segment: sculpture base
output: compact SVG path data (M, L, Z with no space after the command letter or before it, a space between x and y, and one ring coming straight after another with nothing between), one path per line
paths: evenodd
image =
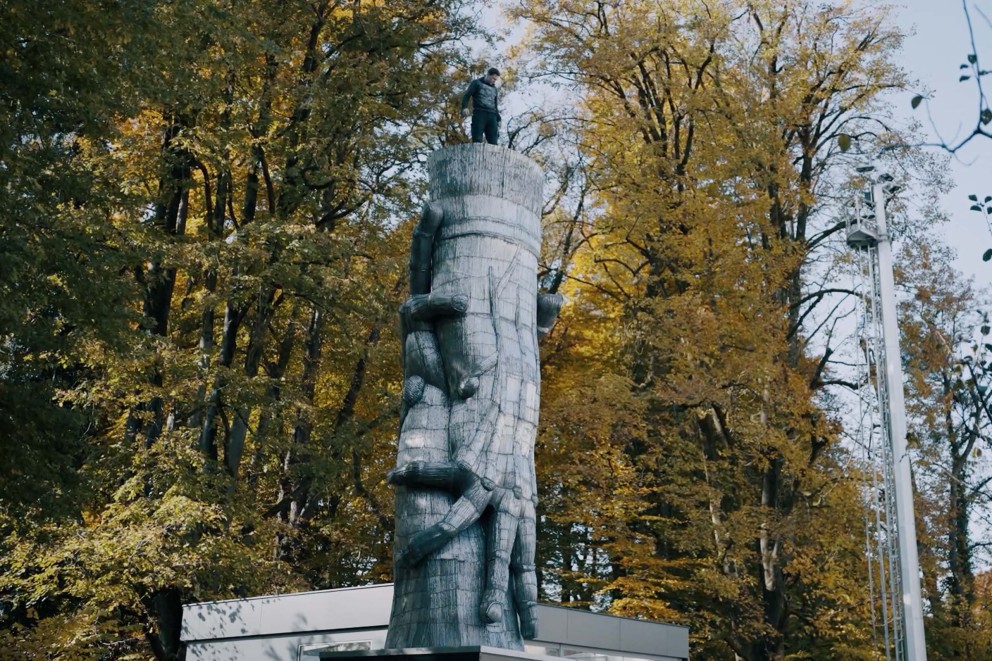
M549 656L483 646L469 646L450 648L426 648L388 649L365 651L327 651L313 650L306 653L315 659L341 661L371 661L375 659L384 658L399 660L424 661L547 661L558 658Z

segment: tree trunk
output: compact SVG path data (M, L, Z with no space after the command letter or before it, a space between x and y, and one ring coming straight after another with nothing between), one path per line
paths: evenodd
M169 165L167 172L159 181L158 200L154 206L153 222L166 240L184 234L189 201L188 188L191 174L192 158L188 151L175 148L174 142L185 126L184 122L177 120L167 127L163 142L162 153ZM152 260L147 268L139 267L137 273L138 280L145 285L143 313L152 322L151 332L161 337L167 337L172 298L176 279L176 269L166 266L160 260ZM132 442L144 426L147 446L153 444L160 434L164 424L162 397L155 395L129 413L125 434L126 441ZM149 383L154 389L163 386L161 367L155 367ZM142 420L148 413L151 419L146 422Z

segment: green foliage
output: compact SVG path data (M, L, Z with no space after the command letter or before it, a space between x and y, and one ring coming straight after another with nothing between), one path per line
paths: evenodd
M989 382L992 377L989 360L987 294L977 290L952 268L950 252L937 246L920 245L907 248L901 277L914 294L901 303L902 325L910 432L918 447L916 478L925 594L932 617L927 623L928 648L934 658L982 658L988 654L992 640L988 632L987 574L978 572L984 561L981 551L986 545L987 511L991 496L983 452L992 440Z
M423 192L417 169L458 82L450 76L459 59L452 48L470 29L459 0L338 3L123 2L5 3L0 128L0 295L0 447L8 460L1 467L0 648L18 658L180 658L178 621L182 602L388 579L392 520L384 475L390 465L400 373L394 315L403 292L409 226Z
M130 327L138 318L126 303L134 288L120 273L132 257L128 243L107 221L123 197L113 182L100 178L78 157L83 139L103 140L115 134L115 117L135 107L138 83L127 74L127 60L141 52L127 39L125 26L145 24L149 15L145 2L100 3L72 2L44 5L5 2L0 41L5 54L0 63L0 324L0 448L6 460L0 466L0 499L11 516L38 515L56 502L72 507L66 500L86 448L80 439L100 414L87 401L73 407L67 401L94 377L89 366L130 343Z

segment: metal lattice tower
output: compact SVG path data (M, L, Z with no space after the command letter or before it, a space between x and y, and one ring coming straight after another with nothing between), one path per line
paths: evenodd
M893 277L891 244L886 223L885 200L897 190L888 174L874 175L871 186L855 203L847 228L847 244L858 252L863 280L862 285L863 312L859 330L863 376L860 397L862 408L860 438L866 475L866 543L873 621L882 631L882 642L886 661L926 661L910 461L906 439L906 418ZM872 177L874 166L864 166L858 171ZM880 606L881 616L877 618L876 601Z

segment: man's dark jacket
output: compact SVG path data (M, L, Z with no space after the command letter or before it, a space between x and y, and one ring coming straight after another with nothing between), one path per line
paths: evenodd
M473 110L482 112L495 113L497 117L497 120L501 119L498 107L498 89L493 85L485 81L484 77L473 80L464 94L462 98L461 107L463 110L467 108L470 97L473 103Z

